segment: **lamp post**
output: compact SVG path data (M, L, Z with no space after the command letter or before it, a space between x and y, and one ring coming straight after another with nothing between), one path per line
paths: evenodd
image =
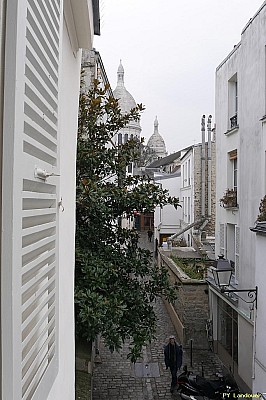
M220 289L221 293L238 293L245 292L250 300L246 300L239 296L244 302L249 303L255 303L255 307L257 308L257 304L258 288L256 285L254 289L227 289L230 285L231 277L232 277L233 269L229 261L222 256L218 256L218 259L214 261L214 266L210 267L210 271L212 272L215 284Z

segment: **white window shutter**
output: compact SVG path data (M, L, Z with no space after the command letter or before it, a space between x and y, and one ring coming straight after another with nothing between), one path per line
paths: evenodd
M239 265L240 247L240 227L236 226L235 227L235 276L237 283L239 279Z
M220 252L221 256L223 254L226 258L226 251L227 253L226 244L226 224L224 224L220 223Z
M5 71L3 159L2 293L2 366L3 370L2 399L21 400L47 399L47 395L56 377L58 366L57 354L58 346L58 199L60 176L58 156L58 129L57 118L58 96L58 78L60 51L60 38L62 23L62 0L13 0L7 2L6 66Z

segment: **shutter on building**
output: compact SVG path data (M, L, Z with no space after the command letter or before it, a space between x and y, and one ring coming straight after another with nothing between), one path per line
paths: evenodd
M229 159L232 160L237 159L237 149L234 150L228 153L229 155Z
M235 226L235 276L237 283L239 279L239 264L240 246L240 228L237 226Z
M18 1L8 1L7 17L5 96L3 166L3 194L2 307L3 328L2 334L3 350L3 399L16 400L46 399L57 373L58 301L58 234L57 230L59 177L58 162L58 130L57 117L58 95L58 80L62 0L38 0ZM45 179L46 172L54 175Z
M223 254L226 258L226 224L224 224L220 223L220 252L221 256Z

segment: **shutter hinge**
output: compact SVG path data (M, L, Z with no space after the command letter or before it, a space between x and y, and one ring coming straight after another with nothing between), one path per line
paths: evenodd
M49 177L54 176L60 176L60 174L56 174L37 167L35 167L35 169L34 174L35 178L39 178L40 179L45 180Z

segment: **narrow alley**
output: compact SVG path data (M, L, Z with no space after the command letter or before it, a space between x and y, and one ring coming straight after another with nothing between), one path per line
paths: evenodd
M174 334L177 337L172 323L168 315L162 300L158 299L154 305L158 321L156 336L157 339L143 349L143 358L134 365L127 359L128 348L128 344L125 344L121 352L111 354L109 350L104 347L103 341L100 342L100 351L101 363L95 364L93 375L93 400L143 400L178 399L179 396L175 391L174 395L170 393L170 385L171 379L169 370L165 369L163 352L164 344L166 344L169 336ZM191 369L190 349L184 349L184 364L195 373L201 374L203 368L205 377L211 376L213 373L221 371L220 365L214 354L209 351L195 351L193 355L193 366ZM152 249L147 237L143 235L141 239L143 247Z

